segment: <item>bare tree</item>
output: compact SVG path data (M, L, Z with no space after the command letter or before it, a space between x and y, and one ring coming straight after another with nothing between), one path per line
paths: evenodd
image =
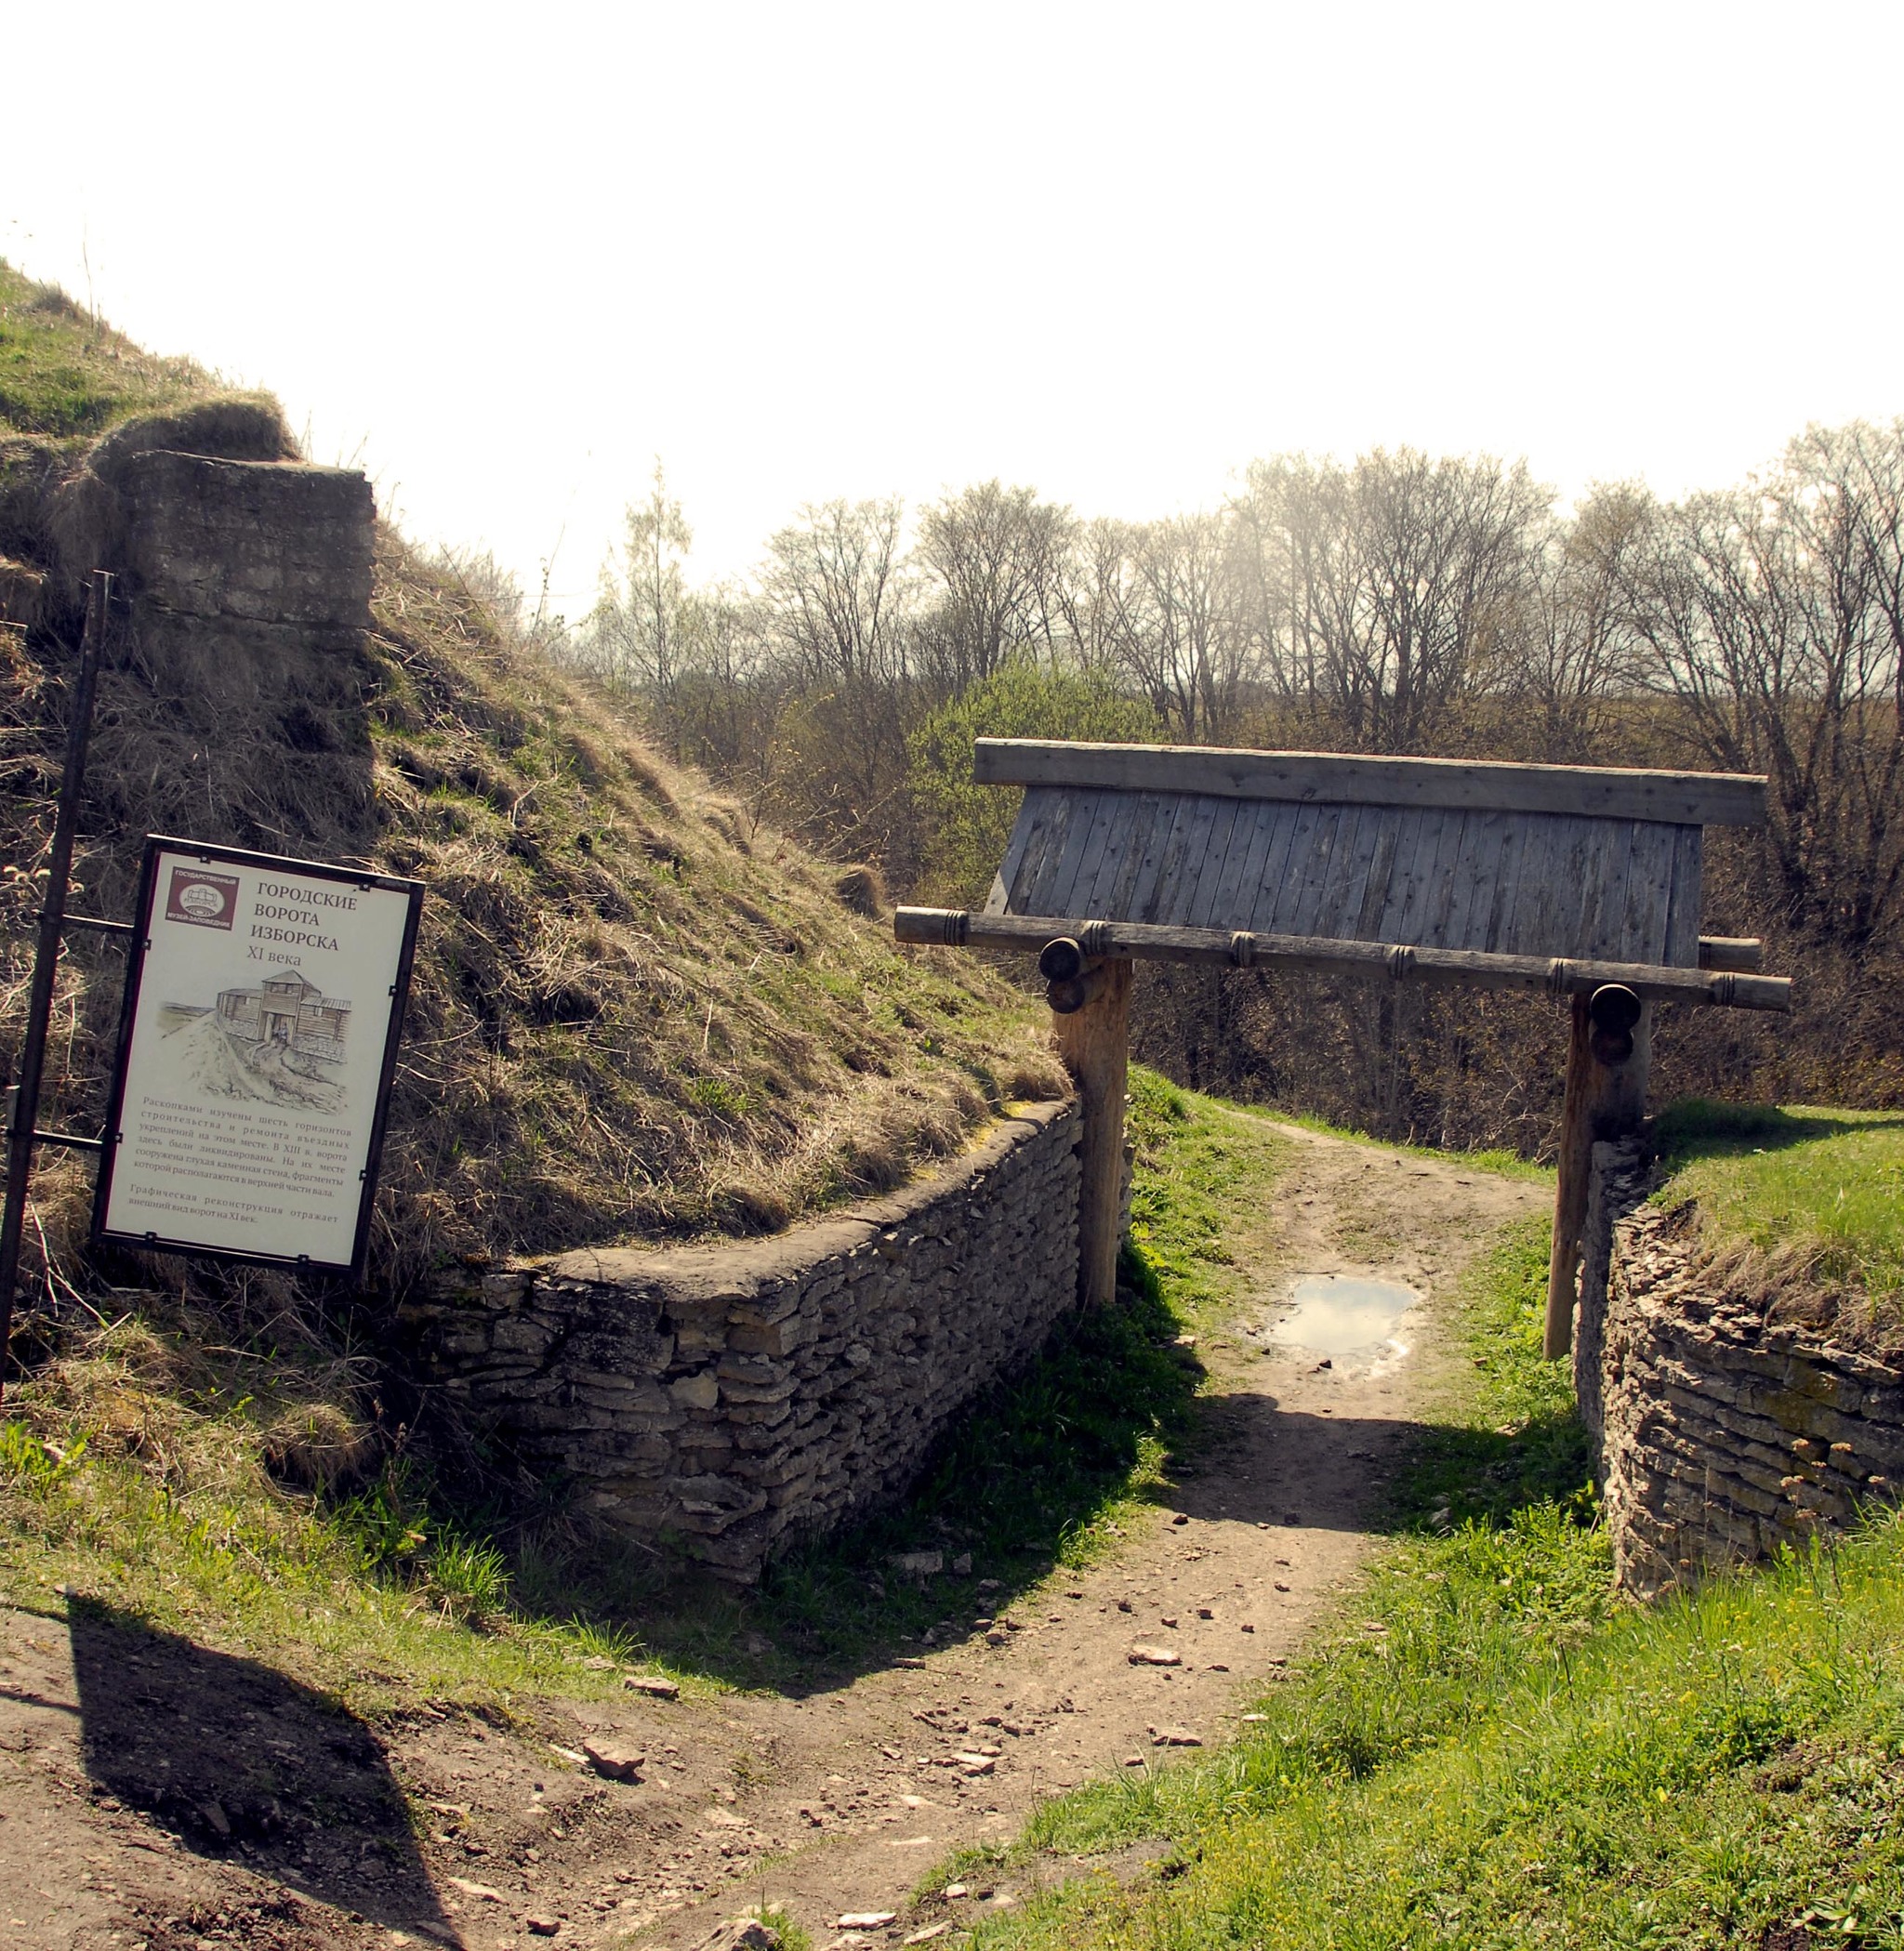
M1605 763L1618 708L1640 689L1641 649L1623 594L1633 558L1654 514L1651 499L1643 488L1622 484L1596 488L1569 521L1555 530L1540 560L1538 589L1516 669L1506 682L1534 706L1531 712L1516 715L1522 755L1558 763Z
M1412 751L1450 720L1461 701L1511 677L1533 587L1536 555L1551 499L1518 464L1510 468L1490 459L1436 461L1407 449L1362 455L1350 467L1296 456L1254 465L1232 521L1249 536L1240 587L1245 630L1273 651L1264 662L1280 690L1326 708L1339 737L1364 749Z
M1187 743L1221 743L1232 734L1240 700L1247 639L1233 619L1223 518L1217 513L1201 512L1153 521L1126 532L1131 571L1115 639L1115 653L1161 718Z
M774 630L784 653L811 678L853 682L899 679L906 670L906 631L914 590L901 561L903 505L898 498L853 504L840 501L801 508L800 521L773 536L760 587Z
M1652 683L1678 705L1678 720L1701 757L1725 770L1766 771L1770 782L1770 841L1788 919L1860 948L1892 921L1904 858L1899 840L1904 767L1904 423L1808 430L1770 477L1736 492L1699 495L1659 512L1624 580L1633 625L1648 651Z
M656 459L648 497L625 510L625 540L617 557L603 565L600 597L584 632L584 653L611 682L666 695L681 673L684 613L689 600L684 567L694 539L681 504L668 494L663 465Z
M919 555L944 590L943 609L932 636L940 686L956 693L990 677L1012 654L1031 647L1049 659L1053 650L1059 575L1075 525L1067 508L1039 502L1031 487L1005 487L996 479L946 495L922 512L919 528Z

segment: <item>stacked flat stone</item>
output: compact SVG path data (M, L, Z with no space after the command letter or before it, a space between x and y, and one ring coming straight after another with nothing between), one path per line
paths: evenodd
M1604 1333L1590 1319L1591 1283L1582 1278L1581 1330L1599 1351L1580 1370L1582 1411L1599 1441L1606 1513L1620 1586L1643 1598L1690 1583L1703 1570L1767 1560L1784 1547L1841 1535L1868 1506L1893 1504L1904 1477L1904 1369L1835 1343L1816 1328L1768 1321L1764 1309L1722 1292L1700 1250L1696 1210L1637 1205L1646 1185L1635 1149L1598 1147L1590 1246L1597 1220L1606 1239Z
M563 1478L579 1506L608 1524L681 1553L733 1581L753 1582L775 1549L900 1496L953 1416L991 1382L1029 1360L1077 1297L1078 1117L1070 1102L1022 1107L961 1159L902 1191L767 1239L668 1249L580 1251L439 1282L403 1311L421 1366L475 1430L500 1438L534 1470Z

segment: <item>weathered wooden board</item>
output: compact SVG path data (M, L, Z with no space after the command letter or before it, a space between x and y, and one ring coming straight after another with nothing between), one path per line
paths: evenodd
M1249 800L1211 794L1044 786L1027 790L988 912L1055 916L1671 967L1698 967L1702 834L1698 826L1642 820L1474 808Z
M1639 820L1676 825L1763 824L1766 811L1766 783L1762 776L1424 758L979 738L974 748L974 780L983 784L1189 793L1246 799L1558 813Z

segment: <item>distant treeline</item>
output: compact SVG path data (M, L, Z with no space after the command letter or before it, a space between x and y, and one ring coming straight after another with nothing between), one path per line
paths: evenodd
M974 733L1113 738L1764 771L1771 779L1768 831L1709 837L1708 930L1766 936L1769 964L1801 978L1801 1013L1791 1024L1739 1023L1727 1012L1683 1012L1660 1031L1658 1074L1662 1089L1904 1102L1898 946L1904 847L1904 423L1808 429L1764 476L1670 504L1630 483L1600 487L1570 513L1519 464L1379 450L1347 463L1298 456L1259 461L1223 507L1151 521L1090 521L995 480L907 513L896 500L804 508L747 584L694 582L688 525L658 472L566 653L645 701L658 740L725 784L753 812L840 858L876 861L897 893L961 899L984 893L1016 797L968 784ZM1558 1094L1553 1011L1521 998L1409 996L1237 972L1221 978L1181 970L1150 981L1141 1013L1148 1050L1186 1080L1431 1141L1540 1144Z

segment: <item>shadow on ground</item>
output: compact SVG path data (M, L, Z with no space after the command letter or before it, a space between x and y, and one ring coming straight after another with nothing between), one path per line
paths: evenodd
M453 1944L462 1942L445 1917L416 1849L402 1796L374 1733L333 1701L258 1662L213 1652L96 1601L73 1597L69 1620L86 1770L100 1788L148 1815L200 1856L233 1862L347 1912Z

